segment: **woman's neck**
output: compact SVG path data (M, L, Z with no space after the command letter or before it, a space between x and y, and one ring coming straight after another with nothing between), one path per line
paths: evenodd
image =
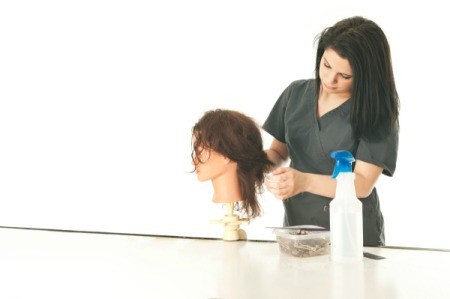
M348 93L344 94L332 94L322 90L319 96L317 106L317 115L319 118L330 111L335 109L344 103L350 98L351 94Z

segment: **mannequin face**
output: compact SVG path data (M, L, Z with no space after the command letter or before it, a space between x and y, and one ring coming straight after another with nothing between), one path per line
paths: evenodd
M224 156L218 153L213 150L203 150L199 156L195 158L196 170L197 176L199 181L213 180L218 177L226 173L231 170L232 170L231 165L232 164L230 160ZM197 160L200 159L201 163Z

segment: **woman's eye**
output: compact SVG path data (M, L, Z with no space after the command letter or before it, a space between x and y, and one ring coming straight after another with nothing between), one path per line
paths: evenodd
M324 62L324 66L327 68L331 68L329 64L328 66L328 64Z
M352 79L351 78L351 76L343 75L341 76L346 80Z

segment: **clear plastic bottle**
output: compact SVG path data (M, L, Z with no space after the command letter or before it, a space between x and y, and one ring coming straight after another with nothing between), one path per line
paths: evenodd
M330 251L331 260L337 262L354 262L361 261L363 257L363 231L362 208L362 204L356 196L354 181L355 176L352 170L352 164L355 160L351 153L347 151L335 151L330 156L336 160L335 168L332 176L337 179L337 185L335 197L330 204L330 240L331 244Z

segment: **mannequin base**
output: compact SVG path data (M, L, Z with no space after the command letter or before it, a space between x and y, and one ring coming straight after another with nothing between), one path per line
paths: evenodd
M224 218L218 221L214 221L214 223L219 223L224 225L224 229L223 240L226 241L230 241L247 240L247 236L246 232L242 229L240 228L240 224L244 224L242 223L248 224L248 219L243 219L239 218L237 215L225 215Z

